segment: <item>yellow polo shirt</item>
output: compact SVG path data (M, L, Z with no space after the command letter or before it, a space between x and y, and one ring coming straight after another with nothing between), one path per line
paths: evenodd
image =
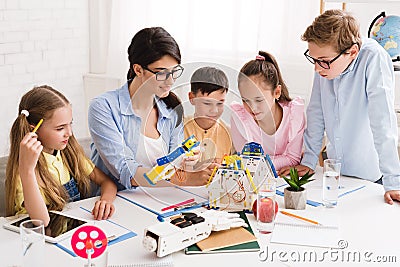
M51 174L51 178L54 179L62 185L63 185L70 181L71 177L67 167L63 162L62 158L59 150L55 156L44 152L42 152L46 160L48 167L49 173ZM18 177L17 183L15 203L15 209L17 212L17 214L27 213L25 208L23 205L24 198L23 193L21 181L20 177ZM86 160L85 166L83 171L86 176L89 176L93 171L95 166L90 160ZM45 198L43 193L41 189L42 196L45 200L45 204L48 205L49 201Z
M233 151L232 140L230 134L229 129L223 121L219 120L209 129L205 130L198 125L192 116L185 118L184 123L184 131L185 139L193 134L200 142L201 157L200 162L212 159L216 159L221 160L224 155L230 155Z

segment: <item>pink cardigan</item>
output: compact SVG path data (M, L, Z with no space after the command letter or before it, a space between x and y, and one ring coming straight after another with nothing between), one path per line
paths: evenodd
M267 135L256 123L251 115L245 109L242 105L236 102L231 104L232 111L231 122L231 133L234 146L236 151L240 152L246 142L256 142L262 145L265 153L270 155L276 169L278 170L286 166L294 166L300 163L303 146L303 135L306 124L304 112L304 101L300 98L296 98L289 102L279 103L283 109L283 117L280 125L274 135Z

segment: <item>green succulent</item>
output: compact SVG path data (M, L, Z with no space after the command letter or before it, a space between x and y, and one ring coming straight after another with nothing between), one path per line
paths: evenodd
M310 182L316 179L310 179L314 174L315 173L310 174L309 171L303 176L300 179L299 177L297 169L293 168L291 168L290 171L290 178L284 177L286 176L281 176L288 184L290 186L289 190L292 191L302 191L303 189L303 187L302 186L309 182Z

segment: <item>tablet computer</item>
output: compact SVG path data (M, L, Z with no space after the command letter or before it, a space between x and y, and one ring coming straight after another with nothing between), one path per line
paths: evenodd
M57 243L62 240L72 235L75 230L82 225L88 223L85 220L55 211L49 211L50 221L47 227L45 227L45 241L52 243ZM16 219L6 223L3 226L3 228L17 232L20 232L19 227L21 223L31 218L26 214Z

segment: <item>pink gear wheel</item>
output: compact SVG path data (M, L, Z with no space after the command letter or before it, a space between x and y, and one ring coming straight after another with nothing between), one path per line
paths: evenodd
M108 244L106 235L101 229L95 226L90 225L88 226L83 226L77 229L72 236L71 241L71 245L73 250L79 257L87 259L88 257L87 249L93 249L93 253L91 254L91 258L95 258L101 255L105 250Z

